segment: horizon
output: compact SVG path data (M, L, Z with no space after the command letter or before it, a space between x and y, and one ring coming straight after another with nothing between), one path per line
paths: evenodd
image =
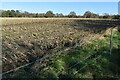
M53 11L54 14L59 13L63 13L61 14L67 15L72 11L73 11L78 15L82 15L87 11L89 11L97 14L102 15L105 13L107 13L111 15L117 15L118 13L118 2L3 2L2 5L2 10L15 10L26 11L30 13L46 13L48 11Z

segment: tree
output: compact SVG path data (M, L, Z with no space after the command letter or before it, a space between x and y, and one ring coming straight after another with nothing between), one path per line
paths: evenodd
M16 16L15 11L16 10L8 10L7 12L9 15L9 17L13 17Z
M64 15L62 13L58 14L60 13L56 13L56 17L64 17Z
M112 19L120 19L120 15L113 15Z
M0 17L2 17L2 10L0 10Z
M38 17L45 17L45 14L44 13L40 13L39 15L38 13Z
M45 17L54 17L55 14L51 11L47 11L49 12L46 12Z
M76 13L73 11L71 11L68 16L69 17L77 17Z
M104 18L110 18L110 15L108 13L104 13L103 19Z
M99 15L98 14L94 14L93 12L92 17L93 18L99 18Z
M29 17L29 12L25 11L24 10L23 17Z
M83 18L90 18L91 16L91 12L90 11L86 11L83 16L85 17Z
M97 14L93 13L89 11L86 11L83 16L85 18L98 18L100 16Z
M22 16L20 11L18 10L16 10L16 17L21 17Z
M2 17L9 17L9 13L6 11L2 11L1 14Z

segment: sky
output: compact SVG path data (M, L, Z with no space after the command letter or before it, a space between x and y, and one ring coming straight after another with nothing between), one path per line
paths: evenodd
M102 15L105 13L108 13L112 15L117 14L118 14L118 3L116 2L3 2L2 5L2 10L9 10L13 9L14 10L18 10L27 11L33 13L45 13L50 10L51 11L53 11L55 13L63 13L64 15L68 15L71 11L75 11L77 15L83 15L86 11L90 11L94 13L96 13Z

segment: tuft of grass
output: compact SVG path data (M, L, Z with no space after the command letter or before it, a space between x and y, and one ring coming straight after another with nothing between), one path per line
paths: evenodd
M109 36L105 38L106 39L99 41L98 39L95 43L94 41L93 44L89 44L86 46L81 47L80 51L69 53L71 54L66 54L59 56L56 57L58 58L54 58L53 61L53 62L57 60L63 60L61 61L65 64L63 66L60 62L56 64L60 64L59 65L56 66L56 70L56 75L59 71L59 69L57 69L58 68L61 66L62 66L62 69L64 66L63 72L66 74L60 73L61 74L57 76L60 78L118 78L120 76L119 71L120 73L120 66L119 62L120 56L118 52L116 51L119 50L120 50L118 47L115 46L119 45L114 41L120 41L116 38L119 37L116 35L120 33L116 31L115 33L114 31L113 38L113 42L112 40L113 44L112 53L110 56L109 51ZM86 64L88 64L88 66L87 66L80 71L74 76L72 76L73 74L77 72L77 70L78 70L84 66ZM88 55L93 55L90 59L84 60L86 56L90 56ZM70 67L74 65L79 62L81 63L77 64L79 65L77 65L73 67L69 70L66 70ZM92 60L96 57L100 55L101 57L96 60ZM79 61L84 61L82 62ZM53 67L52 65L51 67ZM57 67L58 66L60 66L58 67Z

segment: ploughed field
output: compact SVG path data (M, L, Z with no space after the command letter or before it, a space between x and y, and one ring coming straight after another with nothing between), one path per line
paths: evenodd
M34 60L41 58L45 55L47 54L51 55L59 51L69 47L75 46L76 44L80 45L80 44L84 43L84 45L91 43L92 40L104 39L104 36L109 33L109 31L110 29L115 27L118 25L118 21L117 20L103 19L88 19L70 18L27 18L2 18L2 54L3 68L3 72L5 72L20 66L30 62L36 61Z

